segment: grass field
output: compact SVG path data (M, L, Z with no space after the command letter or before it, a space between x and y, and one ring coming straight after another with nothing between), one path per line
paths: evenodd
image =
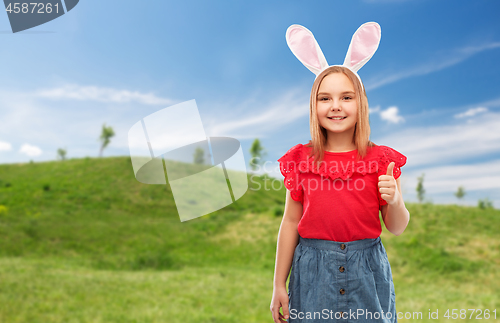
M271 298L276 240L283 210L285 190L257 190L256 180L263 186L264 179L253 180L247 193L235 203L215 213L180 223L169 186L141 184L135 180L129 157L99 159L87 158L56 162L0 165L0 202L5 208L0 207L0 322L121 322L273 322L268 308ZM382 237L392 267L397 300L397 311L403 313L422 312L422 318L399 319L410 322L460 322L478 320L476 311L473 318L460 319L460 309L487 309L491 312L488 321L500 321L500 214L500 210L450 205L407 204L411 217L409 226L400 237L393 236L384 229ZM448 309L458 309L459 319L447 319L443 316ZM439 311L439 320L428 319L429 311Z

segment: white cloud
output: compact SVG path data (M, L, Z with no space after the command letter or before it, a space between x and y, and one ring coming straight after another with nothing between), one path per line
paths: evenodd
M417 199L415 188L417 187L417 177L425 173L424 183L425 193L425 200L431 200L437 203L457 203L458 201L454 194L460 186L464 187L466 194L464 199L461 203L473 206L477 204L477 199L487 197L493 201L494 206L498 208L500 205L500 159L489 161L470 164L446 165L434 167L425 167L417 170L412 168L408 171L403 166L402 171L401 188L406 201L416 201Z
M237 106L233 106L231 110L236 112L232 116L220 117L208 121L205 126L207 133L213 136L223 135L239 139L246 139L258 137L263 137L263 134L270 133L277 130L281 127L291 123L300 118L304 117L308 118L309 112L309 99L307 95L296 89L292 89L287 92L279 95L279 99L273 102L266 104L252 102L248 109L245 105ZM258 111L256 107L261 106Z
M23 144L20 149L19 152L26 155L30 157L33 157L38 156L42 154L42 151L39 147L28 144Z
M92 86L84 86L68 84L64 86L56 88L40 90L36 92L37 96L53 99L68 99L84 101L89 101L110 102L119 103L136 102L141 104L154 105L165 105L173 103L173 101L169 99L159 97L151 93L142 93L137 91L119 90L111 88Z
M426 172L424 181L426 190L433 193L438 193L454 191L460 186L464 186L469 191L490 189L500 189L500 160L497 159L492 161L469 164L449 165L434 167L428 167L423 170L408 172L408 176L412 178L411 184L415 188L417 183L416 179L422 172Z
M63 99L68 92L63 91L66 87L59 88L60 91L10 91L0 90L0 99L3 103L0 109L0 113L4 122L0 128L0 138L11 143L15 147L20 147L23 142L28 142L39 147L44 151L54 151L54 154L43 154L39 160L51 160L59 147L68 147L68 153L70 157L92 156L97 155L100 144L98 139L103 123L112 126L116 134L106 151L113 150L115 154L125 150L128 154L127 135L128 131L133 124L142 118L158 110L152 103L167 103L161 99L156 101L146 96L141 100L139 96L130 96L130 102L126 101L124 95L120 100L118 90L113 97L113 91L103 92L96 91L94 96L90 95L86 99L82 90L86 87L74 86L70 96L79 94L83 96L73 98L70 105L67 101L57 100L49 103L45 98L58 99ZM1 153L0 163L13 162L18 161L19 155L13 154ZM96 101L89 104L91 99Z
M407 157L407 163L402 169L402 179L404 190L404 194L416 201L415 190L418 176L425 172L425 181L426 195L438 203L456 203L456 199L453 194L461 184L470 193L466 197L467 203L474 205L479 197L490 196L498 208L500 201L500 160L498 159L500 151L500 114L489 111L481 114L471 120L459 119L458 124L441 126L437 125L426 127L412 127L391 135L373 140L376 144L389 146L399 151Z
M369 114L377 112L381 111L380 110L380 106L377 106L373 108L369 108Z
M12 148L11 144L7 142L0 141L0 151L10 151Z
M471 108L469 109L465 112L454 115L455 118L471 117L479 113L480 113L488 111L488 109L484 107L478 107L474 108Z
M412 127L398 132L397 135L392 134L374 141L378 144L388 145L396 149L400 149L403 154L407 155L409 163L414 167L423 167L427 165L437 166L455 164L462 160L487 156L500 153L500 131L494 129L500 129L500 113L487 112L480 115L469 122L443 126L436 125L427 127Z
M90 105L87 100L75 98L71 105L61 101L48 102L42 98L48 97L56 99L66 97L67 93L63 91L46 92L41 96L42 91L24 92L0 91L0 100L5 103L1 106L3 120L6 120L5 125L0 128L0 137L19 146L24 142L28 142L39 147L44 151L54 151L54 156L58 147L68 147L69 158L88 155L97 155L100 144L98 140L103 122L112 126L116 134L107 150L128 153L128 131L133 124L142 118L158 110L155 106L137 106L137 104L120 104L117 99L114 105L98 101ZM241 139L263 138L301 118L308 126L309 106L309 94L301 86L272 97L276 100L263 101L261 94L250 96L243 103L239 97L235 105L231 102L222 104L215 103L214 106L199 106L205 132L209 136L226 136ZM2 154L1 162L12 162L17 159L14 155ZM44 153L40 158L50 160L54 158ZM23 151L26 153L31 150L26 147ZM81 92L74 91L72 96ZM116 113L118 108L122 113Z
M450 52L439 55L438 53L426 63L405 69L400 72L386 76L387 72L382 73L383 77L379 75L371 79L374 81L368 80L365 85L366 91L407 78L414 76L429 74L449 67L460 63L480 52L491 49L500 48L500 42L492 42L490 43L483 44L476 46L467 46L453 50Z
M381 111L380 112L380 117L384 120L388 121L389 123L393 123L398 124L396 123L404 122L404 118L403 117L399 115L399 111L397 107L393 106Z

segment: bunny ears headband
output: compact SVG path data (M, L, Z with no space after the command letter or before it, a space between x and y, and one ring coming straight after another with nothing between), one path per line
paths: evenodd
M289 27L286 32L286 39L288 46L301 63L317 76L329 66L318 44L311 31L300 25L294 24ZM358 78L362 83L357 71L369 61L378 48L381 36L381 29L379 24L375 22L366 22L357 29L352 38L343 65L330 65L333 66L343 66L349 68Z

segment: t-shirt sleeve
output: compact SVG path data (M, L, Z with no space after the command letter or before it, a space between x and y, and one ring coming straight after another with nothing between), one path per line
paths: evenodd
M405 165L407 160L407 157L396 150L386 146L381 146L379 158L379 167L378 176L385 175L387 174L387 169L390 163L393 162L395 163L393 170L393 175L395 179L399 178L401 174L401 167ZM388 204L387 202L382 198L379 189L378 192L379 202L380 206Z
M284 184L286 188L290 191L291 196L293 200L303 203L303 188L299 179L300 175L300 171L298 169L299 164L302 157L302 145L298 144L290 149L287 153L277 160L280 165L280 171L284 177Z

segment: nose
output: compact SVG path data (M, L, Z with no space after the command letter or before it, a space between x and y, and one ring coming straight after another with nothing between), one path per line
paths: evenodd
M334 99L331 106L331 110L334 111L341 111L341 104L340 100Z

